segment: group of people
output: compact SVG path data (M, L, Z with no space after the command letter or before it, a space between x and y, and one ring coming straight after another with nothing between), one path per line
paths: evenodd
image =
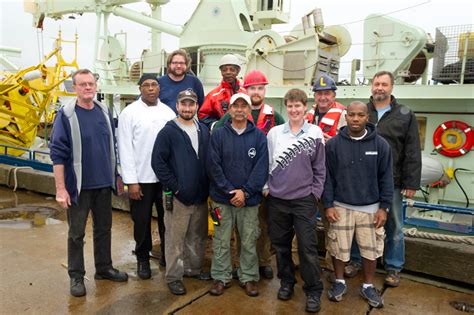
M419 135L415 116L408 107L398 104L392 93L394 78L390 72L380 71L372 79L372 95L368 104L356 101L345 107L335 101L337 85L326 73L317 78L313 87L315 103L309 112L306 91L290 89L284 99L288 122L265 101L267 78L261 71L254 70L247 73L242 86L237 78L240 71L240 61L234 54L224 55L219 65L222 76L222 83L205 96L200 80L188 72L191 60L183 49L170 54L167 61L167 74L158 78L153 74L144 74L139 81L140 98L126 107L119 116L117 129L108 109L95 99L96 83L93 73L86 69L73 73L73 88L78 96L57 112L50 144L56 188L56 201L67 210L69 228L68 237L68 269L71 295L78 297L86 294L83 250L86 221L90 210L93 218L95 280L127 281L128 274L113 268L111 257L111 191L116 190L119 174L127 187L134 233L138 278L149 279L152 275L150 266L152 207L156 207L161 250L160 265L166 267L165 280L171 293L178 295L186 293L183 277L214 281L210 291L210 295L221 295L232 283L233 273L248 296L257 296L259 277L272 278L271 247L275 251L280 285L277 296L281 300L291 300L296 282L292 251L295 235L307 312L319 312L323 288L317 246L316 222L319 209L326 227L326 246L334 273L334 280L327 292L329 300L339 302L347 291L344 274L349 265L361 268L365 277L359 293L374 307L383 307L383 300L373 283L377 258L384 256L384 265L388 272L385 284L398 287L404 260L401 196L412 197L419 185L421 166ZM212 243L213 254L210 273L203 271L209 209L216 223ZM239 265L234 273L231 256L231 239L234 234L238 241Z

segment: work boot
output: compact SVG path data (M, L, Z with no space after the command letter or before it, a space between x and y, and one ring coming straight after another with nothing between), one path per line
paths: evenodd
M362 268L360 264L350 261L344 268L344 276L348 278L352 278L355 277Z
M259 269L260 274L266 279L272 279L274 277L273 270L271 266L260 266Z
M258 291L257 286L255 281L247 281L249 282L240 283L240 286L245 290L247 295L253 297L259 296L258 295Z
M209 291L211 295L218 296L223 294L225 288L229 288L231 286L230 282L226 284L222 281L218 280L215 280L213 286Z
M239 279L238 272L239 267L234 267L234 269L232 271L232 277L234 280L238 280Z
M282 285L279 290L278 293L278 299L283 300L290 300L293 295L294 290L292 285Z
M86 295L86 289L84 283L84 279L82 278L71 278L70 281L70 294L75 297L81 297Z
M97 280L108 280L116 282L124 282L128 281L128 274L124 272L120 272L120 271L114 268L110 268L110 269L99 272L96 272L95 277L93 277Z
M182 276L188 278L193 278L198 280L207 281L212 280L211 274L209 272L205 272L201 271L201 272L195 275L185 274Z
M182 281L178 280L170 283L168 283L168 287L172 294L173 293L175 295L182 295L186 294L186 290Z
M306 306L306 312L312 313L316 313L320 311L321 307L320 299L317 295L313 294L309 294L307 297Z
M398 287L400 284L400 274L398 271L390 270L389 270L387 275L385 278L385 285L389 287Z
M148 260L144 260L146 261L138 261L137 264L137 274L139 278L144 280L152 278L151 277L151 275L150 264Z

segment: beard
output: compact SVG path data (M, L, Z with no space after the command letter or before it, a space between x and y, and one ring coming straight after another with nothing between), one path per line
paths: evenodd
M193 120L195 115L194 114L192 115L188 113L179 113L179 117L183 119L184 120L188 121Z
M379 102L384 101L388 99L390 95L386 93L378 93L374 95L373 96L374 100L377 102Z
M186 72L186 70L184 69L176 70L170 67L168 70L168 73L170 73L175 76L180 76L185 74Z
M261 98L258 96L252 96L251 98L251 102L253 106L258 106L262 104L263 102L263 98Z

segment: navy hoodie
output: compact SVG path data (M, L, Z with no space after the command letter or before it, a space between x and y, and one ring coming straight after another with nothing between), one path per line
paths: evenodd
M227 121L223 128L215 129L212 134L209 149L207 164L208 173L210 178L210 196L216 202L231 206L230 199L234 196L228 192L237 189L241 189L250 196L245 201L245 206L254 206L260 203L262 196L262 189L267 180L269 168L269 163L267 141L265 134L255 126L252 122L248 121L245 131L240 135L231 127L231 121Z
M323 195L324 208L329 208L334 207L333 201L337 201L356 206L368 205L380 202L380 208L389 208L393 197L393 182L391 149L387 142L380 136L376 133L375 126L371 123L367 123L366 128L368 132L364 138L360 140L351 139L347 131L347 127L341 128L339 134L327 142L325 147L326 151L326 180Z
M208 180L205 165L209 140L209 129L203 124L199 122L198 137L199 146L197 155L192 145L191 140L185 131L180 128L174 120L170 120L162 129L158 134L156 138L152 154L151 165L157 177L162 184L165 191L172 191L177 199L185 205L201 204L207 201L208 193Z

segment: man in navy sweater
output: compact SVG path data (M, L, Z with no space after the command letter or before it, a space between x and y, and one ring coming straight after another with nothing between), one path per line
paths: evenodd
M251 99L247 94L237 93L231 97L229 111L232 119L222 127L213 132L210 143L207 164L208 173L210 178L210 195L213 201L213 207L220 209L221 221L214 229L213 254L211 273L212 277L215 281L210 293L214 295L221 295L232 279L232 271L230 249L232 226L236 224L241 240L240 266L238 274L241 285L249 296L258 296L256 283L259 279L258 258L256 251L256 242L259 236L258 219L258 206L262 198L262 189L267 179L268 173L268 154L267 141L264 133L255 127L253 123L247 120L250 110Z
M128 275L112 267L111 248L111 238L112 216L111 194L112 190L116 190L116 158L114 130L110 113L107 107L94 99L96 92L96 80L93 73L87 69L80 69L73 74L72 78L74 90L78 95L59 110L55 119L50 144L50 155L53 162L53 171L56 188L56 200L62 208L67 209L67 215L69 228L67 245L68 259L68 273L70 277L70 294L75 297L87 295L84 283L85 268L84 263L84 238L88 215L91 211L94 223L93 227L95 272L95 279L99 280L104 279L120 282L128 281Z
M326 180L323 195L323 203L330 226L327 235L328 239L327 246L332 257L335 270L336 280L328 292L329 300L339 302L347 291L347 286L343 278L345 263L350 260L350 250L354 234L361 253L364 282L360 289L360 295L367 300L372 307L379 308L383 307L383 300L373 283L376 266L376 259L382 256L384 244L384 226L392 199L393 193L392 158L390 147L384 139L378 135L373 124L368 123L368 112L367 105L356 100L348 106L346 115L347 127L343 127L338 135L327 142L326 147Z
M209 129L194 118L198 108L196 94L191 89L179 92L176 107L178 111L178 117L168 122L157 136L152 154L152 167L163 186L168 198L172 198L172 207L168 204L165 213L166 238L165 249L167 261L165 279L171 292L177 295L185 294L186 290L182 281L184 275L204 280L210 280L210 276L201 272L207 238L207 209L206 202L208 194L208 181L205 166L209 140Z
M179 49L172 52L167 59L167 74L162 76L158 79L160 86L160 101L167 105L177 114L176 106L178 93L187 89L191 89L196 93L198 106L202 105L204 101L204 90L201 82L197 77L187 72L191 64L192 60L184 49Z

